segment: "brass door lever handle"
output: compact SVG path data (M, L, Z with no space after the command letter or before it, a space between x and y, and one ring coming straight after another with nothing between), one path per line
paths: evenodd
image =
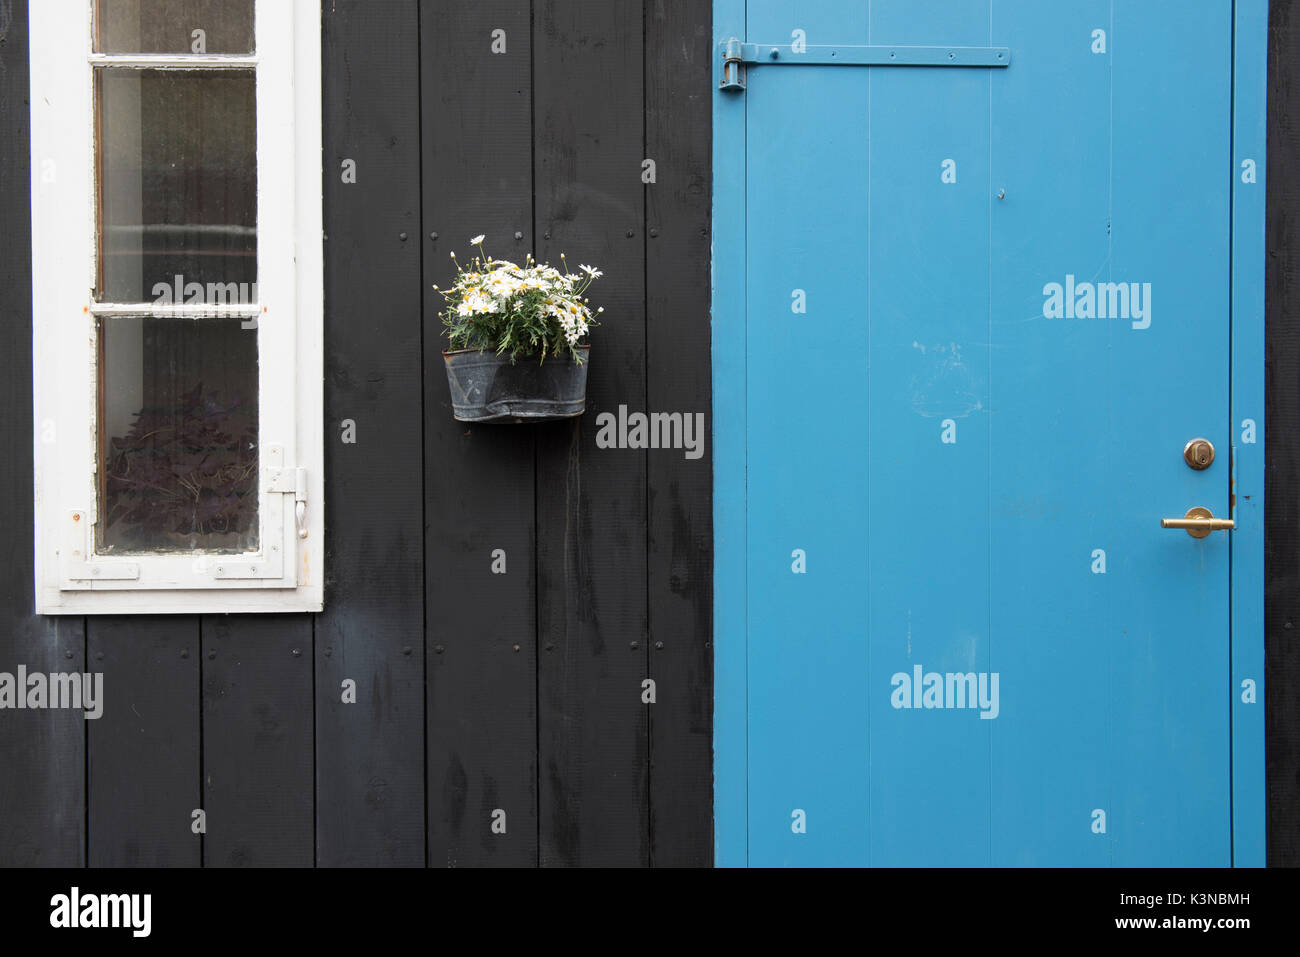
M1235 528L1235 520L1215 518L1209 509L1197 506L1189 509L1183 518L1166 518L1161 520L1161 528L1184 529L1194 538L1206 538L1213 530L1231 530Z

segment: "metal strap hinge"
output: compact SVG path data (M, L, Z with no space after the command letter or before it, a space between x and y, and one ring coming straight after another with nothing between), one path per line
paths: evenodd
M768 44L742 42L733 36L721 44L723 63L719 89L736 92L746 90L746 65L893 66L991 68L1007 67L1011 60L1011 50L1005 47L844 45Z

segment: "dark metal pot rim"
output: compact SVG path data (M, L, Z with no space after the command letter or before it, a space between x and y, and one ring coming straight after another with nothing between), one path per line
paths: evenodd
M509 355L504 353L499 355L494 350L486 349L464 348L465 349L445 350L442 353L446 359L453 356L474 353L489 355L499 358L505 361L509 361ZM590 344L582 345L576 347L580 352L588 353L591 348ZM550 357L552 361L564 361L570 357ZM534 357L523 357L526 358L536 358Z

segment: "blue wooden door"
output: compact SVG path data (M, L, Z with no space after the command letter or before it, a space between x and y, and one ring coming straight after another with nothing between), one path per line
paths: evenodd
M718 176L743 178L745 324L745 677L719 676L719 694L746 694L746 838L749 864L998 865L1228 865L1231 856L1229 579L1230 531L1198 538L1160 524L1197 506L1231 516L1229 373L1232 9L1220 0L1078 0L748 0L745 33L744 89L715 94L744 99L744 142L717 160ZM877 47L875 57L925 58L913 48L1007 48L1007 66L815 65L832 55L865 56L849 47ZM1189 468L1183 449L1202 437L1219 453L1208 469Z

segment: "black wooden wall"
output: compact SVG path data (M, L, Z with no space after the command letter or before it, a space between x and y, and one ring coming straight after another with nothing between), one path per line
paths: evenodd
M1266 346L1266 529L1265 669L1268 863L1281 866L1300 867L1300 628L1300 493L1300 184L1294 174L1300 167L1300 14L1290 2L1275 0L1270 5L1267 183Z
M710 4L699 0L327 0L322 7L326 283L325 348L327 589L321 615L42 618L32 615L29 177L26 1L0 0L0 652L0 669L104 671L105 717L89 722L70 710L0 714L0 865L708 865L712 859L711 455L688 461L681 451L596 449L595 414L619 409L709 413ZM494 255L596 263L606 274L592 294L607 310L594 342L586 418L551 426L469 427L451 418L434 285L480 232ZM206 834L191 833L191 813L206 810ZM491 573L493 550L506 551L506 574ZM346 678L357 682L357 704L341 701ZM354 421L356 443L342 442L342 421ZM655 703L642 703L644 680L655 681ZM506 833L492 832L495 811L505 811ZM340 175L345 159L355 162L355 184ZM654 159L654 183L643 182L644 159Z

